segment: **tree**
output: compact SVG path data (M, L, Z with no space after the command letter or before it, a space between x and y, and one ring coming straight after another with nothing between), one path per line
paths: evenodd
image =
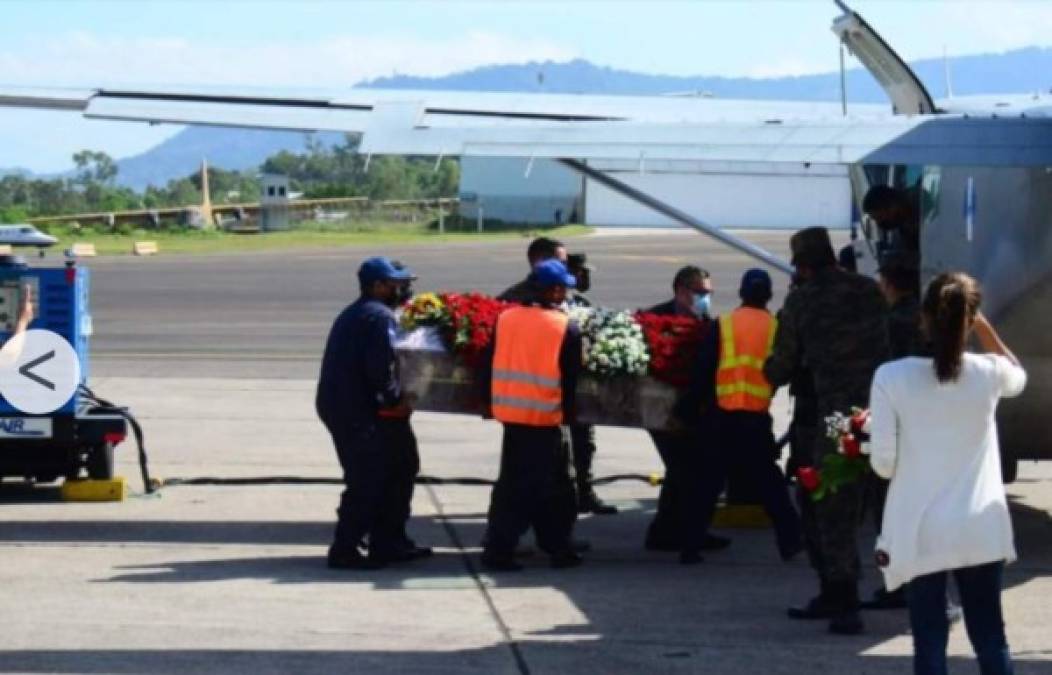
M77 172L77 182L86 187L93 183L111 184L119 172L115 161L105 152L88 150L83 150L73 154L73 159Z

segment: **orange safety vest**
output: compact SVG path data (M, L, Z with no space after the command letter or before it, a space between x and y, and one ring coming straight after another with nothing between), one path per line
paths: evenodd
M562 311L529 307L516 307L503 311L498 319L495 337L495 351L491 383L492 413L495 419L502 422L540 427L559 426L563 421L561 375L559 358L569 319Z
M762 371L764 363L771 354L778 321L767 311L748 307L741 307L730 314L719 317L720 339L720 357L716 378L717 403L720 409L727 411L740 411L763 412L768 411L774 390Z

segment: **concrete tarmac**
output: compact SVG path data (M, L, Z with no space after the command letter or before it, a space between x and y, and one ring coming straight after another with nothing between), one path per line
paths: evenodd
M410 535L437 550L433 559L372 572L335 572L324 566L339 485L172 486L153 496L142 495L132 442L119 449L119 468L136 493L121 504L58 503L55 489L4 484L0 490L0 588L0 672L123 673L172 672L229 673L433 672L524 673L903 673L911 668L908 622L904 612L866 613L867 633L854 639L828 636L823 625L788 621L784 608L813 594L814 580L805 560L781 563L768 530L726 530L734 544L694 567L682 567L673 554L647 553L641 546L658 491L639 481L600 486L600 494L623 509L619 515L581 518L576 533L594 546L582 568L554 572L538 554L526 558L524 573L481 574L476 561L490 495L487 487L453 485L417 487ZM329 441L312 410L317 355L332 317L354 294L353 274L361 248L291 254L100 260L93 264L96 341L93 386L103 396L131 406L145 426L152 471L163 478L281 476L336 478L339 470ZM1052 499L1049 465L1024 464L1020 481L1010 487L1020 560L1007 570L1005 598L1007 631L1020 673L1051 673ZM590 237L572 241L598 263L596 300L628 307L660 301L675 268L692 261L711 267L716 277L719 308L733 304L733 285L745 260L728 258L695 235L639 238ZM421 288L472 288L494 292L524 272L523 241L407 248L392 251L418 269ZM413 419L427 476L493 478L497 472L499 425L465 416L418 413ZM598 475L661 471L649 438L640 430L600 428ZM951 635L952 673L975 672L963 626ZM868 565L865 592L879 583ZM872 551L872 532L867 529L861 551Z

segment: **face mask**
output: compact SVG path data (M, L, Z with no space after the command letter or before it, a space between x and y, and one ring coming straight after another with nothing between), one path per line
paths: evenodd
M407 283L408 284L399 284L396 288L394 295L395 305L399 306L403 305L411 300L413 295L413 290L412 285Z
M711 299L710 294L694 294L693 309L696 315L700 317L705 317L709 316L711 305Z

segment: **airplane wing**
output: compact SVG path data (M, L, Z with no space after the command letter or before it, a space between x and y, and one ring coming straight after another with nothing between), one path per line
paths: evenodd
M896 116L877 113L877 107L847 118L830 113L837 107L824 104L667 98L353 90L341 99L159 91L141 92L102 90L0 89L0 106L77 111L90 118L158 123L202 124L290 130L327 130L362 133L361 152L374 154L459 155L635 160L670 160L847 164L863 161L886 161L891 157L918 156L949 137L958 138L955 162L979 155L989 162L988 150L1000 148L994 155L1018 161L1020 157L1043 153L1045 134L1031 133L1041 119L1002 120L1002 129L989 140L973 139L967 130L980 121L951 116Z
M545 126L589 122L632 121L640 123L668 124L803 119L839 114L839 106L831 103L765 100L723 100L704 97L661 96L604 96L590 95L352 89L336 93L305 93L280 91L223 91L96 89L44 89L0 86L0 106L75 111L90 119L263 128L283 130L365 132L376 117L404 116L418 126ZM887 115L887 105L855 105L852 115L871 117Z

